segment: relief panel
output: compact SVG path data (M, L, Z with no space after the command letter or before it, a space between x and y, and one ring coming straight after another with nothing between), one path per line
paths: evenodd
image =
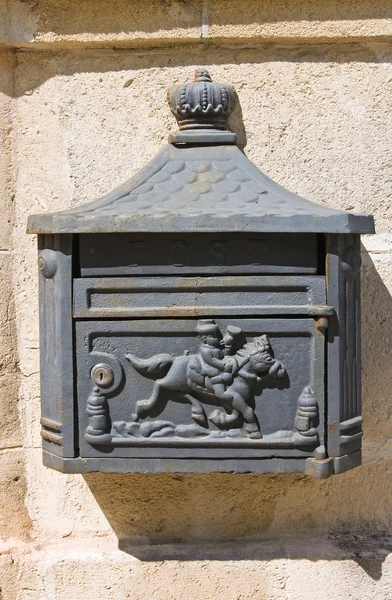
M234 318L217 319L160 319L121 321L80 321L76 323L79 421L80 425L80 452L82 457L110 456L115 457L195 457L202 458L286 456L311 456L316 449L323 445L324 409L324 335L316 328L314 319Z

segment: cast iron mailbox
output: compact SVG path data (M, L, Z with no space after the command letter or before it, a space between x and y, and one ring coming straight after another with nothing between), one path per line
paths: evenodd
M232 86L213 83L206 70L198 70L194 82L170 89L169 102L181 130L169 137L169 144L139 173L115 191L78 209L30 217L28 231L39 235L42 432L45 465L66 472L289 472L302 471L323 478L361 464L359 233L373 233L372 216L346 213L304 200L271 181L252 164L236 145L236 135L227 130L227 119L237 98Z

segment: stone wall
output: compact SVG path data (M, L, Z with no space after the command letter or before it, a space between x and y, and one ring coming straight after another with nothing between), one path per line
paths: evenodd
M392 409L392 344L387 319L391 315L392 265L391 183L392 179L392 4L386 0L246 0L116 0L0 0L0 183L1 197L0 256L1 297L0 314L0 600L181 600L386 599L392 597ZM306 476L196 475L63 475L42 467L39 428L39 360L36 241L24 233L28 214L72 207L97 197L130 177L162 148L175 123L165 103L167 86L189 79L196 66L208 66L214 78L235 85L241 105L231 120L249 157L270 177L304 197L339 208L374 213L378 235L363 238L363 364L364 465L354 471L319 482Z

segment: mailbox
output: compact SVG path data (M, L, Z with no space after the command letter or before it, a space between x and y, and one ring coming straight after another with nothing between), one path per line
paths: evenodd
M34 215L29 218L28 232L38 234L39 256L42 429L44 465L65 472L303 472L322 478L357 466L361 461L360 260L360 233L374 233L372 216L343 212L308 201L284 189L260 172L236 145L236 134L227 129L227 120L237 98L231 85L214 83L206 69L197 70L194 82L173 87L167 97L180 129L170 136L168 145L136 175L114 191L82 207L58 213Z

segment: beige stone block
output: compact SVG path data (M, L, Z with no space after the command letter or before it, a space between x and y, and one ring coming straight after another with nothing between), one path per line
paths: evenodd
M343 3L336 0L331 0L315 5L312 0L300 0L288 3L283 0L269 0L262 2L255 0L242 4L232 0L198 0L191 3L180 0L146 0L141 4L135 0L119 0L114 7L103 0L83 0L76 5L72 0L67 0L60 4L54 0L14 0L10 4L3 0L0 4L0 39L4 45L66 48L73 45L98 46L153 46L171 43L180 43L211 39L241 43L253 41L264 42L313 42L328 41L389 40L391 36L390 24L392 16L389 5L382 0Z
M26 475L28 490L26 503L34 528L40 540L49 543L69 537L92 537L111 536L115 541L115 537L105 515L100 509L96 500L81 475L65 475L43 466L42 461L42 454L39 441L39 446L35 448L29 448L26 454Z
M0 157L0 212L1 216L0 225L0 253L9 250L11 246L11 242L10 238L13 224L13 201L14 197L13 182L12 145L13 76L14 57L11 51L4 50L0 50L0 144L1 148Z
M16 340L15 309L12 291L12 257L10 251L0 252L0 287L1 291L0 314L0 449L21 446L23 442L20 428L18 399L19 393L20 377L18 372Z
M149 558L138 560L143 548L132 547L127 553L118 551L108 540L67 540L41 548L37 547L24 552L20 559L19 572L20 600L61 600L75 597L79 600L126 600L151 600L181 600L188 598L215 600L221 598L229 600L294 600L319 598L324 599L382 600L389 598L391 590L391 557L388 536L381 534L352 536L344 534L325 536L300 536L247 542L236 540L229 544L175 545L144 548Z
M392 425L392 412L390 408L390 397L392 386L392 340L391 331L388 325L392 309L392 253L377 250L382 242L374 240L374 252L363 255L362 284L362 371L364 431L365 439L378 440L381 446L389 439Z
M376 461L368 461L367 452L364 452L363 465L356 469L323 481L297 476L285 478L287 487L284 494L277 496L274 518L269 530L269 535L300 534L314 532L364 531L370 534L375 530L388 530L390 519L390 499L391 490L389 481L392 473L392 463L390 454L385 458L379 453Z
M145 543L154 542L219 540L225 540L254 535L261 535L269 531L276 512L277 499L286 493L292 483L292 478L265 476L216 474L210 475L148 475L136 474L118 475L91 474L83 476L96 501L119 539L128 538Z
M357 556L350 560L336 560L335 556L327 560L302 560L290 561L288 569L288 579L287 590L289 598L305 600L313 600L316 594L318 600L347 600L383 600L389 597L391 591L390 582L385 582L386 577L382 577L382 571L383 557L373 552L373 556Z
M374 39L388 39L391 35L391 27L392 11L390 5L382 0L369 1L365 0L350 2L341 2L337 0L328 0L316 3L312 0L298 0L294 2L288 2L284 0L275 0L239 2L235 0L210 0L208 6L209 37L215 40L234 40L241 44L247 41L256 40L263 42L289 41L293 42L314 41L348 40L365 38Z
M20 564L19 566L19 561L15 553L11 551L2 553L0 549L0 596L1 600L17 600L20 587L18 579Z
M377 254L388 254L392 253L392 233L378 234L377 233L373 235L366 235L362 236L361 240L363 247L363 254L362 258L365 267L367 264L367 256Z
M24 450L5 450L0 452L0 504L1 508L0 513L0 536L4 541L8 538L25 538L29 535L31 524L29 516L25 505L26 485L24 454Z
M7 39L9 36L9 29L8 8L8 4L6 0L1 0L0 3L0 39L3 40Z
M8 4L8 14L3 0L3 25L0 31L0 39L18 46L41 46L45 45L67 47L74 45L109 46L131 46L156 45L186 41L199 40L201 33L202 0L196 0L191 3L180 0L172 0L163 2L159 0L144 0L142 4L136 0L118 0L115 5L105 0L81 0L75 4L72 0L65 0L60 3L55 0L14 0Z
M274 475L260 476L227 474L170 476L160 475L86 475L85 479L94 497L119 539L130 539L135 543L163 543L175 541L187 542L209 540L226 540L253 536L259 538L265 536L301 535L312 532L327 532L332 530L366 528L375 523L380 529L389 527L392 465L391 456L378 454L377 460L368 460L365 453L363 466L345 474L322 481L303 475ZM377 502L373 501L376 492Z
M18 404L19 378L18 374L7 373L4 375L0 375L0 450L6 448L18 447L23 444L23 440L19 418Z
M211 560L200 558L204 555L203 548L193 549L193 554L184 560L156 560L140 561L131 554L121 552L112 544L103 539L89 540L68 540L58 544L49 545L41 550L34 551L25 557L21 571L21 587L30 591L29 597L22 596L22 600L67 600L71 597L80 600L151 600L181 600L191 598L198 600L225 598L225 600L283 600L287 598L284 588L284 576L285 560L260 561L252 555L246 560L237 559L232 548L230 560L223 560L219 546L212 550Z
M15 306L12 287L12 268L13 270L12 256L9 251L0 252L0 284L2 292L2 296L0 304L0 376L9 373L17 373L17 368L16 329L15 320Z
M37 14L34 8L37 4L37 0L14 0L10 2L7 0L0 0L0 45L7 47L11 47L15 44L27 43L34 40L34 32L36 28L36 22Z
M21 374L19 379L18 402L20 428L23 435L23 446L26 448L41 448L42 441L40 420L41 414L39 376L38 372L30 375ZM39 369L37 364L36 369Z

